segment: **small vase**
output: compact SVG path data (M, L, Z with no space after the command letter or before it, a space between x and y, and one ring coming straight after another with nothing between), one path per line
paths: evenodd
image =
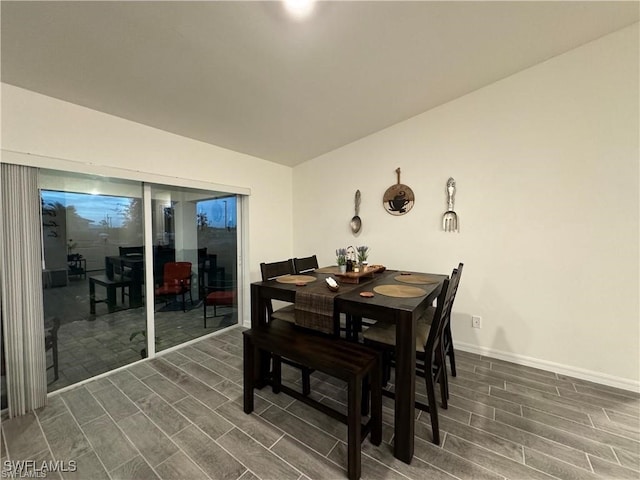
M339 268L339 273L343 274L346 273L347 266L344 264L338 266Z

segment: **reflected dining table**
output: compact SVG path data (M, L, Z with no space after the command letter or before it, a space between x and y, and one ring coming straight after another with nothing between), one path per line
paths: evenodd
M447 275L389 270L360 278L359 284L348 284L340 283L340 277L328 273L332 267L326 267L306 274L324 284L327 277L331 276L337 279L341 286L333 297L334 319L338 318L341 313L357 318L365 318L395 324L396 330L395 402L394 423L394 456L408 464L412 461L414 450L414 415L416 363L415 341L417 320L438 296ZM269 300L278 300L295 303L297 291L307 287L290 283L282 283L276 279L251 283L251 327L265 326L268 322L266 305ZM412 285L425 291L420 296L402 297L376 293L376 290L392 289L408 285L404 281L404 275L429 279L427 283ZM266 385L268 372L268 362L266 358L261 360L260 371ZM374 292L372 297L362 297L361 292Z

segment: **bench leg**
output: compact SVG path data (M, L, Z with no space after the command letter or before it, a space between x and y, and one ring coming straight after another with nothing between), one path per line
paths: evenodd
M255 372L255 365L256 353L253 343L248 335L243 335L243 385L244 407L244 413L249 414L254 410L254 396L253 396Z
M372 444L377 446L381 444L382 438L382 368L379 356L377 364L371 373L370 381L371 403L371 414L370 418L371 426L370 440Z
M281 389L281 367L282 361L280 356L274 355L272 357L273 366L272 375L272 390L274 394L280 393Z
M362 397L362 378L355 377L349 381L348 390L348 439L347 472L349 480L356 480L360 478L361 474L361 417L360 413Z

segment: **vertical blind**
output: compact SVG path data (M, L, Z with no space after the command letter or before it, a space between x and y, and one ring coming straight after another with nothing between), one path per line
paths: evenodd
M38 187L38 170L34 168L2 163L0 173L1 194L0 215L1 266L0 271L3 342L6 370L8 413L10 417L18 416L45 405L47 400L46 367L42 289L41 239L41 208Z

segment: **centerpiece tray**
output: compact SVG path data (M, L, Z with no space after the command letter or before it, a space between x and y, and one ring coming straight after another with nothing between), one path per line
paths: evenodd
M335 274L339 279L342 283L358 284L361 278L373 277L374 273L379 273L385 271L386 267L382 265L371 265L364 269L358 272L353 272L337 273Z

